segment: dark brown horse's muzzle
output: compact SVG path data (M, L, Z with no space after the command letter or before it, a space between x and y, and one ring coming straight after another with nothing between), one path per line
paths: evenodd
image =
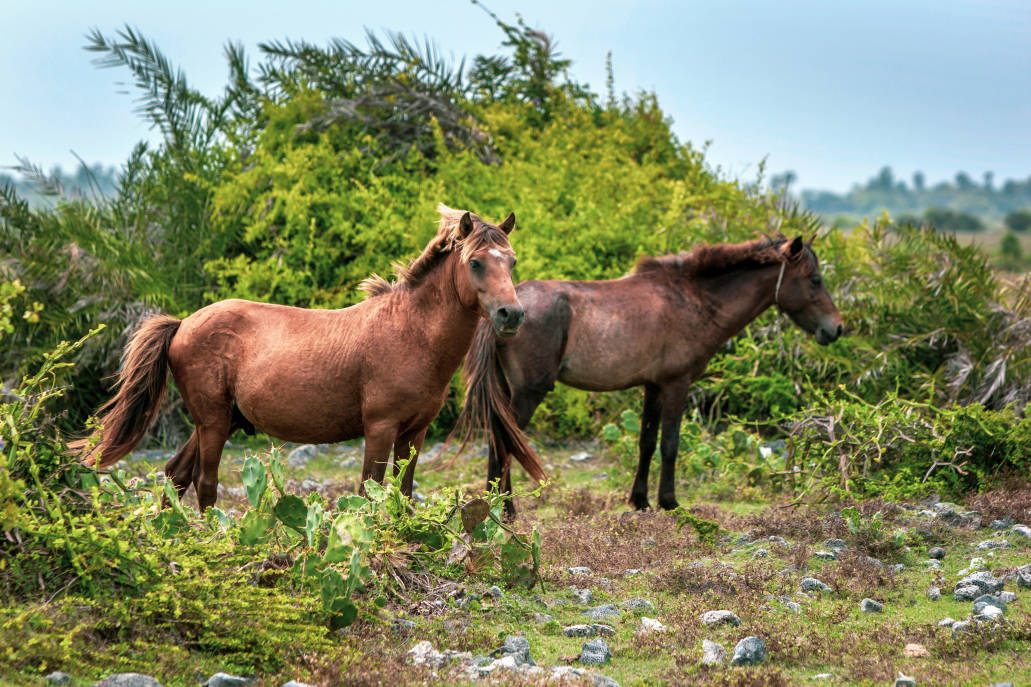
M818 343L822 345L828 345L832 343L842 336L844 332L843 324L839 322L835 325L829 327L821 326L818 329L815 337Z
M516 334L524 319L525 315L524 309L518 305L508 305L497 308L490 319L497 335L503 337L510 337Z

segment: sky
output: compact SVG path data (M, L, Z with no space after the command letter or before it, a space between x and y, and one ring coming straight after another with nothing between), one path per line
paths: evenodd
M888 165L904 180L920 169L931 184L965 171L975 179L992 170L997 181L1031 176L1031 3L1026 0L683 0L485 1L503 19L512 21L517 11L529 25L552 34L562 55L572 60L571 77L604 93L606 53L612 52L616 92L654 91L680 139L707 148L707 161L727 177L751 182L765 158L767 174L793 170L798 188L844 191ZM256 63L260 41L287 38L323 43L336 36L362 43L365 27L430 38L456 58L502 52L502 35L490 18L467 0L291 2L194 0L168 2L56 0L0 1L0 167L16 164L18 154L47 169L59 164L68 172L78 166L73 152L85 161L120 166L137 140L156 138L136 114L123 71L97 68L82 47L92 27L110 36L126 23L138 29L184 71L193 86L211 95L221 92L227 72L222 50L227 40L242 43Z

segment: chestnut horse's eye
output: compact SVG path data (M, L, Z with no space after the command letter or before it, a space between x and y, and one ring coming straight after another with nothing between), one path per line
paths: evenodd
M470 267L474 270L478 270L481 268L481 264L478 260L474 259L470 259Z

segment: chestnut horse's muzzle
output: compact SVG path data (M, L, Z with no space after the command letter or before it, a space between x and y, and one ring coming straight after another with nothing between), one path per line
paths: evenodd
M504 338L512 337L516 334L524 319L525 315L524 309L519 305L510 305L497 308L494 312L491 318L492 324L497 335Z

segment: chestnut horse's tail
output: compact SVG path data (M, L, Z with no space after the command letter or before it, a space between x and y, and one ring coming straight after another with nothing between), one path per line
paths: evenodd
M514 456L532 478L539 482L547 479L540 458L531 447L516 421L509 394L497 357L496 341L491 325L481 321L465 361L466 395L465 403L448 440L459 434L462 448L474 435L486 430L491 449L504 458L504 468L509 466L508 456Z
M145 320L132 337L122 356L122 366L118 375L116 395L99 409L101 427L98 433L100 440L93 447L87 439L69 443L69 449L80 454L84 463L101 468L109 466L128 454L143 437L155 419L166 390L168 370L167 362L169 346L181 323L179 319L163 315L155 315Z

